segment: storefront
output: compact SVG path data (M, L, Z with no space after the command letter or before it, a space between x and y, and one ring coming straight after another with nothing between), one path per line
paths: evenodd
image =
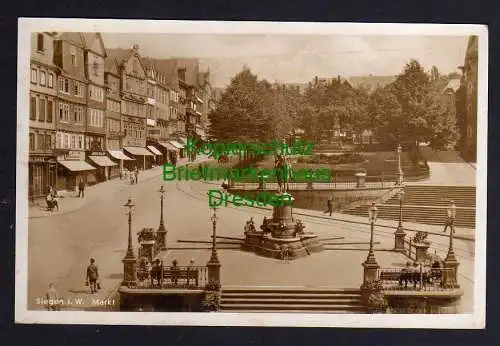
M176 157L176 158L176 162L178 158L183 158L184 156L184 149L185 145L182 144L177 141L173 140L170 140L169 143L177 149L177 152L172 154L175 154L175 157L178 153L178 157Z
M76 191L79 181L82 180L87 184L91 184L95 183L95 173L96 169L92 166L83 160L73 159L68 158L64 160L58 159L57 177L57 181L56 188L59 190Z
M172 157L177 154L179 150L174 146L168 142L158 142L159 147L163 154L163 157L162 164L168 163L172 163L173 162Z
M88 156L89 161L96 167L96 176L97 182L102 182L110 179L111 175L111 168L119 165L112 161L103 153L91 153L93 154Z
M131 158L124 154L122 150L108 150L111 159L119 165L110 167L110 178L115 178L120 176L120 172L124 169L132 169L135 164L135 159Z
M30 155L29 160L29 199L32 201L37 198L41 198L46 196L50 187L55 187L57 179L57 162L55 156L34 156Z
M154 154L153 161L153 166L156 166L161 165L162 159L163 154L155 147L151 145L150 145L146 147L149 150Z
M144 147L123 147L126 152L134 157L136 161L136 167L139 169L145 170L147 167L147 158L154 157L154 156L149 150Z

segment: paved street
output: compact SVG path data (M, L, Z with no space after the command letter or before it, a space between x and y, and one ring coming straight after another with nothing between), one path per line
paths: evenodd
M90 257L94 257L99 267L103 289L97 296L104 297L111 293L119 283L122 275L122 259L125 253L127 237L127 219L123 205L130 195L137 206L133 219L133 240L136 245L136 232L143 227L158 227L160 203L157 191L162 183L160 166L144 174L136 186L115 180L92 198L91 203L86 203L71 212L29 219L29 266L28 309L44 308L36 305L35 299L45 293L50 282L55 283L60 295L66 298L84 299L80 307L92 307L91 297L85 284L85 270ZM368 245L342 245L335 248L355 248L359 250L330 250L288 263L259 257L251 253L244 253L234 250L220 250L219 255L222 265L222 284L227 285L262 285L359 287L362 276L361 264L366 257ZM210 240L211 224L206 191L215 186L201 182L165 182L166 194L165 215L168 247L186 247L179 240ZM295 210L297 214L306 214L312 216L300 216L309 231L313 231L323 237L343 236L345 241L369 242L369 226L331 220L319 211ZM226 207L219 210L218 235L242 236L244 222L253 216L258 225L269 211L244 207ZM470 311L472 306L472 289L474 242L456 239L455 252L460 261L460 283L465 291L462 307L464 311ZM208 249L194 250L181 250L171 249L164 258L168 263L175 258L182 265L186 265L192 257L199 266L205 264L210 254ZM393 266L406 262L406 257L385 251L378 251L375 256L381 266ZM380 242L375 249L390 249L393 245L392 229L377 227L375 241ZM448 245L448 237L430 234L432 249L444 258ZM366 222L366 218L334 214L331 218ZM432 232L439 233L441 228L425 228ZM381 219L380 223L392 224Z

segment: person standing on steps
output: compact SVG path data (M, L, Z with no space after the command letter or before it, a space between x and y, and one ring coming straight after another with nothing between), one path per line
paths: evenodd
M332 216L333 208L333 204L332 202L333 198L331 197L329 197L327 201L327 210L323 213L329 213L330 216Z
M85 183L84 182L82 178L81 177L79 181L78 188L79 192L78 197L80 197L84 198Z

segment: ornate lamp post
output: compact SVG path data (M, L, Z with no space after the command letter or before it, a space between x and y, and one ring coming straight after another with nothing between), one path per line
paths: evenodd
M122 261L124 265L124 276L122 284L124 286L132 287L136 285L137 280L136 263L136 259L133 248L132 243L132 216L135 206L129 197L127 203L123 205L126 208L128 216L128 242L127 251L125 256Z
M161 250L166 250L166 235L167 231L164 225L163 207L164 203L164 195L166 191L164 190L164 186L162 185L159 191L161 204L160 222L159 227L157 232L158 236L158 248Z
M403 181L403 174L401 166L401 158L402 148L400 143L397 148L398 160L398 184L401 185L402 185Z
M444 261L444 266L446 270L444 277L445 281L445 285L456 287L458 288L459 286L457 282L457 270L459 263L455 256L453 248L453 237L455 232L454 227L454 222L456 215L456 206L454 201L451 201L451 205L447 208L447 212L448 218L446 227L450 227L449 246L447 255Z
M399 219L398 226L394 234L395 238L395 243L394 250L397 251L404 251L405 242L405 238L406 234L405 234L402 222L403 222L403 208L404 190L402 187L398 192L399 202L400 206L399 215Z
M380 267L376 261L373 248L373 240L374 226L378 213L378 209L373 201L371 206L368 210L369 219L371 228L370 229L370 245L369 252L367 258L363 264L364 270L364 277L363 279L365 283L369 281L375 281L377 278L377 271Z
M216 214L216 208L213 208L213 214L211 218L212 222L212 242L211 257L207 263L208 273L208 278L209 284L216 286L218 289L220 286L220 270L221 264L218 258L217 252L216 241L216 224L218 217Z

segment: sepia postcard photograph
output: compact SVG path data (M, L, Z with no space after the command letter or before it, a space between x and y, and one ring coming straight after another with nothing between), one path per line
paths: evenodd
M245 22L22 18L18 21L16 278L15 321L19 323L145 325L363 327L380 328L484 328L486 301L486 240L488 35L486 26L459 24L385 24Z

